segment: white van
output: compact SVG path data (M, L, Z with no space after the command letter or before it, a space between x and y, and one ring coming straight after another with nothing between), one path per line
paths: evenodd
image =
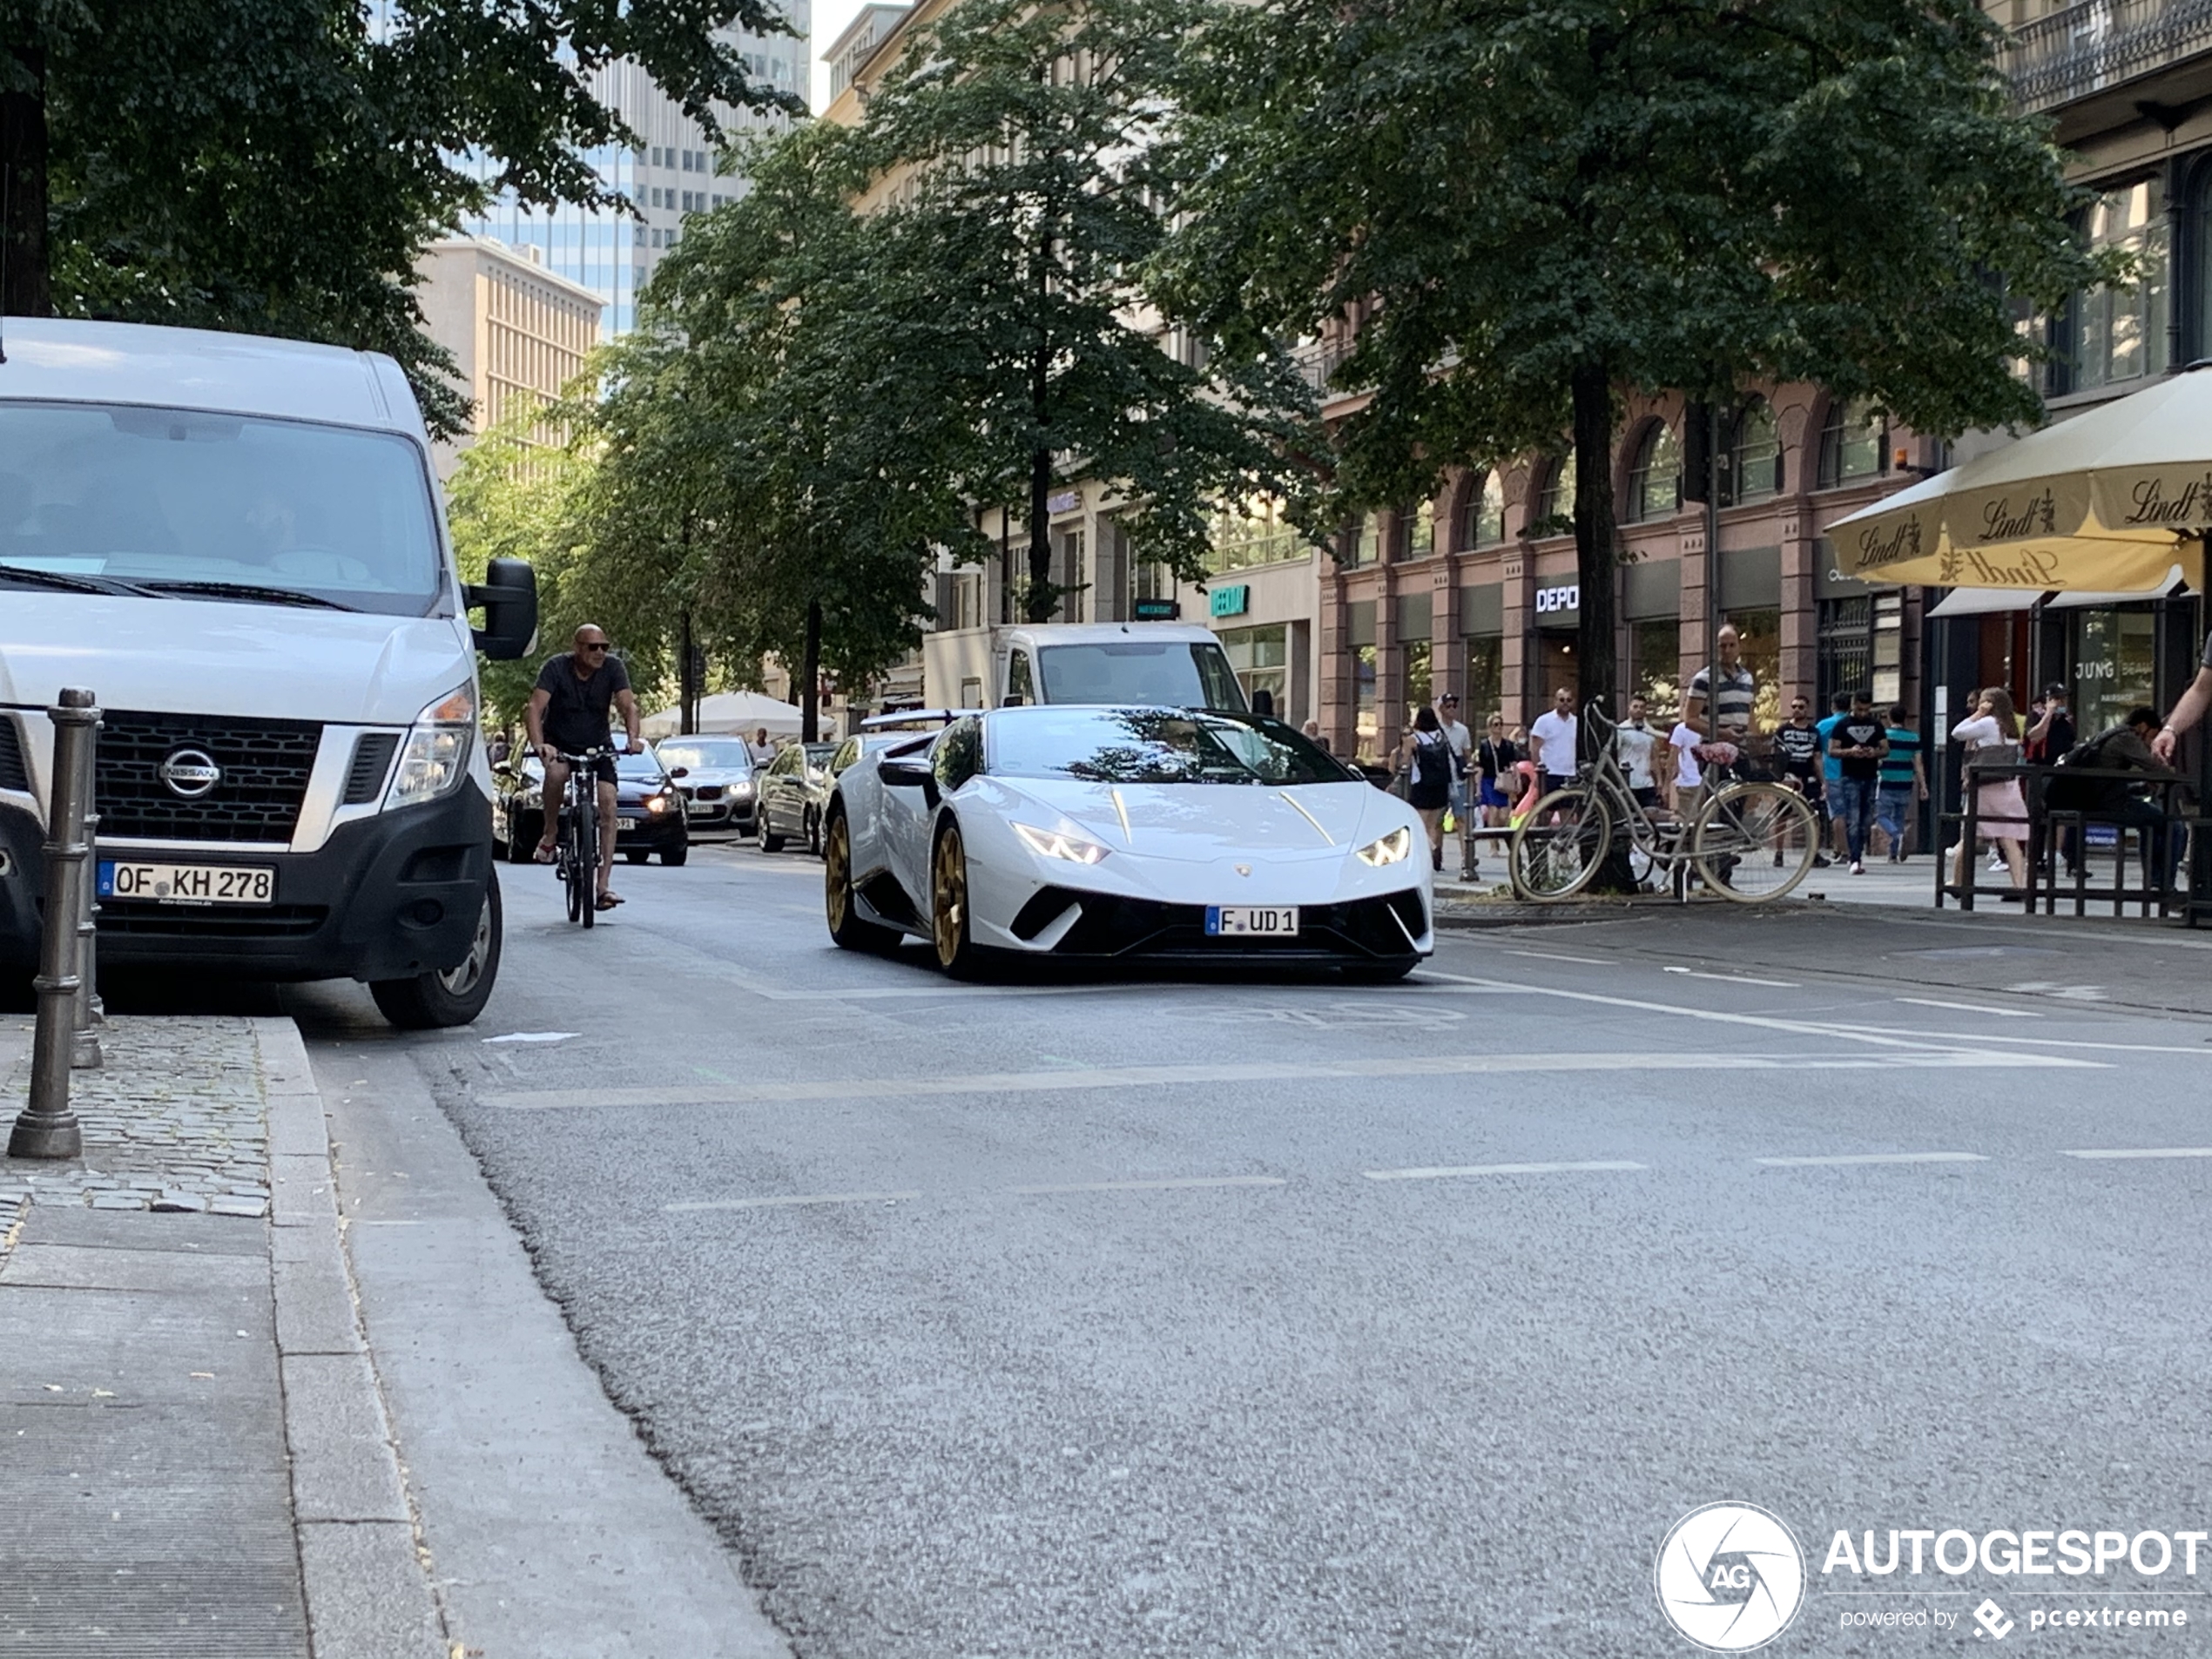
M91 689L105 713L97 749L98 935L102 965L146 964L245 980L360 979L396 1025L465 1024L482 1008L498 970L502 933L474 653L519 658L536 631L536 584L526 563L499 560L483 588L463 588L448 541L421 414L398 365L382 355L224 334L9 317L0 327L0 971L27 972L36 961L53 741L46 711L65 686ZM486 627L471 631L469 607L483 607Z
M1203 625L1135 622L1018 625L998 631L994 678L1001 706L1033 704L1135 705L1202 708L1230 712L1247 712L1247 700L1216 634Z

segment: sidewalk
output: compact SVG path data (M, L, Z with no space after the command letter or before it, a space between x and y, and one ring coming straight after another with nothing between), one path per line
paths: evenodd
M15 1523L0 1544L0 1654L374 1659L447 1655L341 1252L324 1117L296 1029L288 1019L117 1018L105 1028L105 1068L74 1076L71 1101L84 1128L85 1157L65 1163L0 1159L0 1431ZM0 1098L11 1119L28 1090L30 1020L0 1018Z

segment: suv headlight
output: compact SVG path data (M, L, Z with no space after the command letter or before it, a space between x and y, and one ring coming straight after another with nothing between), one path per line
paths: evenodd
M1393 865L1406 859L1412 848L1413 836L1410 828L1402 826L1386 834L1356 851L1355 856L1367 865L1377 867Z
M1087 866L1096 864L1108 856L1109 849L1080 836L1062 832L1042 830L1015 821L1012 826L1017 835L1032 851L1042 856L1063 860Z
M387 810L431 801L453 791L463 778L477 719L477 699L474 684L466 684L423 708L411 726L385 802Z

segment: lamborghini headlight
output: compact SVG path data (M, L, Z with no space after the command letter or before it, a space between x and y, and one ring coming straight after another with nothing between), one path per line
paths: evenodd
M1063 860L1087 866L1097 864L1108 855L1109 849L1087 839L1063 832L1042 830L1016 821L1012 826L1018 837L1034 852L1042 856Z
M1413 833L1409 827L1402 826L1386 834L1365 846L1357 849L1355 856L1368 866L1377 867L1393 865L1406 860L1413 848Z
M437 799L457 786L463 776L477 719L477 700L474 685L466 684L421 710L410 729L385 802L388 810Z

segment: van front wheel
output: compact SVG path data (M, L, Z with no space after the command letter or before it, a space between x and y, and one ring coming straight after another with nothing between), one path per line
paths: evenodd
M496 872L488 875L488 884L468 956L458 966L404 978L370 982L369 989L376 1005L390 1023L404 1030L456 1027L475 1022L488 1001L495 984L502 953L502 909Z

